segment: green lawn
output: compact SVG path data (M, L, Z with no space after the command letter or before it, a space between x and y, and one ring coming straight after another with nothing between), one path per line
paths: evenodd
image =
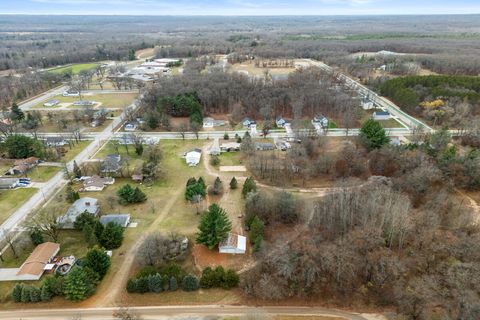
M224 152L219 156L220 160L220 166L237 166L245 164L242 160L242 153L240 152Z
M132 104L138 94L136 93L130 93L120 92L118 93L90 94L86 94L82 95L82 100L89 100L101 103L101 108L124 108ZM61 103L72 103L81 99L78 97L66 97L59 95L43 101L33 107L34 108L45 108L43 104L50 100L57 100ZM79 106L70 105L69 108L76 109L80 109L85 107ZM60 105L55 106L50 109L56 109L60 107Z
M39 190L32 188L20 188L15 190L4 190L0 191L0 224L4 222L12 213L24 203L34 194Z
M392 118L393 119L377 121L382 125L383 128L404 128L398 121Z
M45 182L51 179L54 175L58 173L61 169L60 167L41 166L37 166L28 172L25 176L36 182Z
M98 63L85 63L83 64L76 64L68 66L60 67L52 69L49 70L49 72L57 74L67 73L71 72L75 75L80 73L82 71L88 71L94 69L98 66Z
M68 147L66 147L67 152L63 158L62 157L62 161L68 162L72 160L83 150L90 144L93 142L91 141L79 141L81 142L75 144L71 149Z

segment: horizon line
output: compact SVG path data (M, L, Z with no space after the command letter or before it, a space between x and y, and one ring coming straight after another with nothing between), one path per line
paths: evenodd
M260 15L252 14L172 14L168 15L154 14L111 14L101 13L103 14L87 13L76 14L68 13L0 13L0 16L98 16L121 17L329 17L336 16L347 17L362 16L366 17L371 16L469 16L480 15L480 12L476 13L433 13L423 14L401 13L391 14L393 13L378 13L366 14L362 13L354 14L356 13L346 14L286 14L272 15L258 14Z

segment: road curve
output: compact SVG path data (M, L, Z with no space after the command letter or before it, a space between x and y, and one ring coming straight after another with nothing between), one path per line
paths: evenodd
M175 316L196 316L200 317L211 316L232 316L245 314L251 312L260 312L272 315L290 315L313 316L322 316L339 317L339 319L358 320L367 320L368 318L362 314L339 310L319 307L274 306L265 306L261 307L243 306L205 305L201 306L158 306L140 307L128 308L141 315L143 319L156 319L169 318ZM61 320L69 319L80 316L82 320L89 319L113 319L112 314L118 308L106 308L74 309L36 309L22 310L0 311L0 319L5 320L27 320L31 319L40 320Z

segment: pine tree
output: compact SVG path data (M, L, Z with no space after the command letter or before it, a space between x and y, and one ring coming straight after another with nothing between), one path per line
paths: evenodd
M124 228L118 224L117 224L113 222L109 222L105 227L99 240L100 243L105 249L109 250L116 249L120 247L123 241L123 238Z
M232 225L228 218L227 213L220 207L216 204L212 204L208 209L206 213L202 216L196 241L207 246L211 250L222 241L226 239L230 230L231 232Z
M20 283L17 283L13 289L11 295L14 302L21 302L22 298L22 293L24 285Z
M145 293L149 291L149 288L148 277L144 277L137 279L137 292L140 293Z
M213 189L213 193L216 195L221 195L219 194L223 193L223 184L219 177L217 177L214 182Z
M104 277L107 272L109 268L111 263L110 258L105 251L97 247L96 248L90 249L87 253L85 258L83 262L85 267L87 267L99 274L100 280ZM93 234L93 229L92 232Z
M238 188L238 183L235 177L232 177L231 181L230 182L230 189L232 189L233 190Z
M134 203L140 203L146 201L147 197L145 193L138 187L136 187L134 193L134 199L133 197Z
M176 291L178 288L177 280L174 276L170 277L169 284L169 290L172 291Z
M11 109L10 118L15 121L20 121L24 119L25 117L25 116L23 112L16 103L13 103Z
M246 197L248 193L257 191L257 187L253 177L250 176L245 180L242 191L242 194L244 198Z
M385 145L389 143L390 139L387 135L384 128L380 124L380 123L372 119L368 119L362 126L359 137L363 145L369 150L378 149Z
M41 300L41 290L39 288L32 286L30 289L30 301L34 303L36 302L40 302Z
M68 202L73 203L80 198L79 193L73 190L72 186L69 184L68 183L66 190L66 198Z
M80 178L82 176L82 172L80 168L74 159L73 166L73 171L76 178Z
M90 296L94 292L97 279L94 278L91 270L86 267L74 267L67 276L65 280L64 293L66 299L69 300L78 301L83 300Z
M90 249L98 243L98 240L94 232L93 226L89 224L85 224L82 233L83 231L84 239Z
M148 279L149 292L150 291L155 293L159 293L162 292L163 288L163 280L161 275L157 273L157 274L149 276Z
M135 279L129 279L126 286L126 289L128 293L134 293L138 292L138 281Z
M185 291L189 291L187 292L198 290L199 286L198 280L195 276L191 275L188 275L183 279L182 284L182 289Z
M238 286L240 280L238 275L234 270L230 269L225 273L225 275L223 281L223 285L221 286L225 289L229 289Z
M30 236L32 243L37 246L42 243L44 242L43 234L42 233L39 229L36 228L31 231Z
M41 288L41 297L40 295L41 301L48 301L52 298L52 294L47 286L43 285Z
M31 287L26 285L24 285L23 287L22 285L21 297L20 301L23 303L27 303L30 302L30 295Z

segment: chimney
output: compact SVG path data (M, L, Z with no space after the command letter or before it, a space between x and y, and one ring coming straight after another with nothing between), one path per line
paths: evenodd
M90 206L90 202L86 202L85 204L86 206Z

